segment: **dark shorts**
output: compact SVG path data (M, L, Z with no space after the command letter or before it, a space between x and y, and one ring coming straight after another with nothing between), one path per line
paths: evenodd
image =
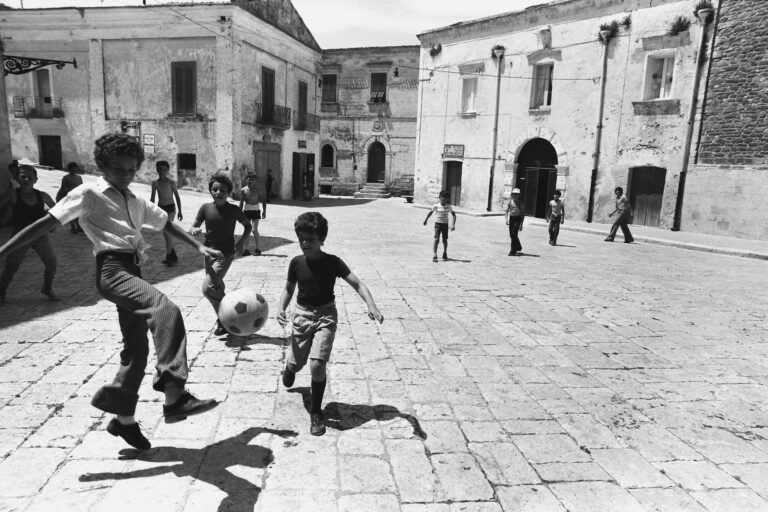
M252 220L256 220L261 218L261 214L260 210L244 210L244 214L247 219Z
M437 240L442 233L443 240L448 240L448 231L449 231L447 223L434 223L434 235Z
M160 208L169 214L169 218L176 210L176 208L175 204L171 204L167 205L158 205Z

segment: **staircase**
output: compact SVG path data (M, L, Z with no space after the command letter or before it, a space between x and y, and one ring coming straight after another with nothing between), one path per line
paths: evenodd
M354 194L355 198L371 199L388 198L392 196L387 191L387 186L382 183L367 183L362 189Z

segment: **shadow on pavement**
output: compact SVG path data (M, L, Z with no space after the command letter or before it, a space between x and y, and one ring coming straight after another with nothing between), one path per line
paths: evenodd
M227 495L218 506L219 512L252 511L262 490L255 484L237 476L229 471L227 467L240 465L255 468L266 468L274 459L272 450L261 446L248 444L252 439L261 434L272 434L284 438L298 436L297 432L289 430L277 430L268 428L252 427L235 436L205 447L197 449L163 446L144 451L129 449L121 450L121 460L136 460L159 463L180 462L175 465L167 465L125 472L87 473L80 476L80 482L91 482L105 480L123 480L137 478L146 478L171 473L179 477L192 477L219 488Z
M292 207L298 207L310 210L314 210L320 208L363 205L370 202L375 201L375 199L362 199L346 198L324 197L314 198L310 201L292 200L276 202L275 204Z
M517 256L526 257L530 257L539 258L540 256L541 255L535 254L520 252L518 252Z
M353 429L373 420L378 421L387 421L397 418L402 418L410 423L416 436L423 440L427 439L427 433L423 431L417 418L409 414L401 412L393 406L384 404L371 405L330 402L325 405L324 411L325 423L327 427L342 431ZM289 392L301 394L305 408L309 413L311 408L311 390L307 387L297 387L289 390Z
M224 345L231 348L239 348L244 351L251 350L250 345L269 345L282 346L287 343L285 338L279 337L272 337L257 335L256 334L246 337L228 334Z

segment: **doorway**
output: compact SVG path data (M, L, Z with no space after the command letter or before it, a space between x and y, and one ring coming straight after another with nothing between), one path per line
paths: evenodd
M61 136L40 136L40 164L46 166L52 167L56 169L62 169L62 161Z
M456 206L460 206L461 194L462 168L464 163L456 161L449 161L444 163L443 187L449 194L449 204Z
M521 191L521 199L524 204L525 214L540 218L545 218L548 204L553 195L556 188L557 174L556 166L558 162L555 148L546 139L536 138L526 143L518 155L518 168L516 185Z
M657 167L646 166L630 168L628 195L633 212L632 223L647 226L656 227L660 225L661 212L666 173L666 169Z
M386 152L384 145L380 142L376 141L369 146L368 153L368 160L367 183L383 183L385 179L385 174Z
M293 153L292 178L292 198L308 200L314 196L315 178L315 155L311 153Z
M266 187L267 170L271 169L273 178L272 189L270 192L270 198L274 197L281 198L282 174L280 162L281 148L279 144L266 144L254 142L254 169L258 177L259 182L262 186Z

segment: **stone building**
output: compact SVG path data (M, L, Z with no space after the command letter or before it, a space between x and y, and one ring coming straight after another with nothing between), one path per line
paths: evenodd
M765 28L765 21L768 17L768 2L761 0L722 0L714 23L712 40L714 51L709 62L710 70L704 94L701 135L696 141L682 200L681 229L714 234L767 240L768 236L768 212L764 206L768 193L768 82L764 79L768 72L768 32Z
M548 201L555 189L563 190L568 218L606 221L614 206L614 187L623 186L635 207L634 223L663 227L673 227L678 181L683 162L688 113L696 76L695 60L701 27L693 13L694 0L659 0L652 3L639 0L566 0L488 18L456 24L420 34L421 62L415 179L415 200L422 203L432 203L440 189L450 190L452 203L475 211L503 211L511 188L520 187L528 214L543 218ZM668 35L677 19L677 35ZM602 24L614 25L601 34Z
M366 184L371 184L371 189L383 189L404 175L412 175L415 155L416 114L419 53L419 46L397 46L389 47L351 48L324 50L322 61L322 78L320 152L320 188L329 192L347 192L354 191Z
M256 3L243 0L226 3L116 7L6 10L0 20L0 31L7 55L77 61L77 67L43 67L27 74L6 76L13 155L62 169L71 160L95 171L92 155L93 141L104 132L123 131L137 135L143 143L147 159L137 179L144 182L155 178L155 161L167 160L180 184L206 190L208 177L218 170L230 171L237 184L246 170L255 168L262 176L269 167L276 177L276 193L283 199L316 192L315 157L319 148L319 118L316 114L321 50L289 0L267 0Z

